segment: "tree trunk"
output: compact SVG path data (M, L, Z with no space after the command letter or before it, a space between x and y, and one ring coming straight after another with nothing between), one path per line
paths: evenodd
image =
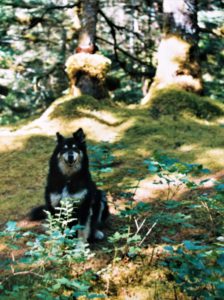
M142 104L145 104L149 102L154 92L160 89L172 86L199 93L202 91L202 85L200 68L198 62L197 56L198 44L197 8L197 0L180 0L176 1L172 0L163 0L163 15L164 19L163 37L160 43L158 51L158 63L156 75L148 93L142 100Z
M68 76L70 80L70 93L76 96L87 94L92 96L98 99L104 98L108 96L108 92L105 84L106 74L110 68L111 62L109 59L98 53L94 53L97 51L97 47L95 43L96 35L97 14L98 10L98 0L82 0L81 3L80 20L81 18L81 28L79 34L78 45L76 49L76 53L69 58L66 63L66 69Z

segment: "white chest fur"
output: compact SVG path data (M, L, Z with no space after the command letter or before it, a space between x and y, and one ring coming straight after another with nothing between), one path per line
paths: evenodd
M76 201L80 201L80 202L84 199L88 192L88 190L87 189L83 189L73 194L68 192L68 190L66 186L61 193L51 193L50 196L51 205L54 207L58 206L61 200L64 199L68 198L68 199Z

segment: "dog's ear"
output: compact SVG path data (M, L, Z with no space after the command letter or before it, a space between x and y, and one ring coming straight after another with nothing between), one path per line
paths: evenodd
M63 143L61 142L65 139L64 138L58 131L56 134L58 144Z
M85 141L85 136L84 132L82 128L80 128L75 132L73 133L73 137L79 141L80 143L84 143Z

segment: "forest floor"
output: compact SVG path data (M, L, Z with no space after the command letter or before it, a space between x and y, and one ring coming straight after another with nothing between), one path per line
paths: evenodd
M186 203L190 201L196 203L199 196L203 194L212 195L216 180L222 182L224 178L224 113L208 119L196 115L191 111L184 110L159 116L146 107L142 107L135 105L127 106L109 101L99 102L90 97L81 97L77 100L67 96L59 99L41 116L28 122L0 128L0 180L1 184L0 201L0 222L2 229L7 221L16 220L23 230L33 227L33 230L42 230L39 222L29 222L26 217L30 209L35 206L43 203L44 188L48 169L48 161L55 144L55 134L58 130L63 134L68 136L81 126L87 136L90 158L94 162L91 166L94 179L106 190L110 205L111 219L106 232L108 237L128 227L131 231L135 232L138 225L146 218L146 222L142 228L141 237L142 246L140 254L136 257L132 258L127 255L123 241L118 241L120 255L118 261L114 262L114 253L105 253L102 248L115 248L114 244L105 241L91 246L96 256L85 266L98 271L107 268L96 290L107 294L109 299L131 299L136 300L159 299L189 299L186 295L182 294L168 278L167 272L159 265L160 258L164 257L163 249L168 239L178 242L201 236L220 223L218 219L214 225L209 223L210 213L193 211ZM205 182L196 189L189 189L182 185L175 179L170 183L163 179L158 182L158 175L147 166L147 162L157 155L171 157L185 163L201 165L211 171L195 175L191 179L197 183ZM121 212L129 201L133 203L148 203L150 210L140 214L136 226L136 218L121 217ZM182 219L188 216L193 220L194 228L186 226ZM0 246L2 254L7 255L7 250L3 244ZM211 239L213 235L209 233L207 239ZM172 221L179 217L181 221ZM158 220L162 213L164 218Z

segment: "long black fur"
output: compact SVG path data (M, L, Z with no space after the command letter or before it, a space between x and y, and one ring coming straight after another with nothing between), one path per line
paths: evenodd
M45 205L33 209L30 214L30 220L40 220L46 218L45 210L49 211L51 214L55 214L56 210L51 201L51 193L59 195L63 198L63 191L66 190L70 194L75 194L82 190L86 190L86 193L84 197L80 202L77 209L77 203L74 207L73 215L78 218L78 224L85 226L89 217L90 219L90 233L87 239L92 240L99 225L99 221L102 222L106 220L109 214L108 206L104 192L98 189L92 179L89 169L89 162L85 140L85 136L83 131L81 128L74 132L72 138L65 138L59 133L57 133L57 144L51 157L49 163L49 170L45 192ZM81 153L82 156L80 168L72 173L61 169L59 162L64 148L74 146L75 143L77 153ZM71 223L70 226L77 224L77 221ZM60 206L60 200L58 204L56 207Z

